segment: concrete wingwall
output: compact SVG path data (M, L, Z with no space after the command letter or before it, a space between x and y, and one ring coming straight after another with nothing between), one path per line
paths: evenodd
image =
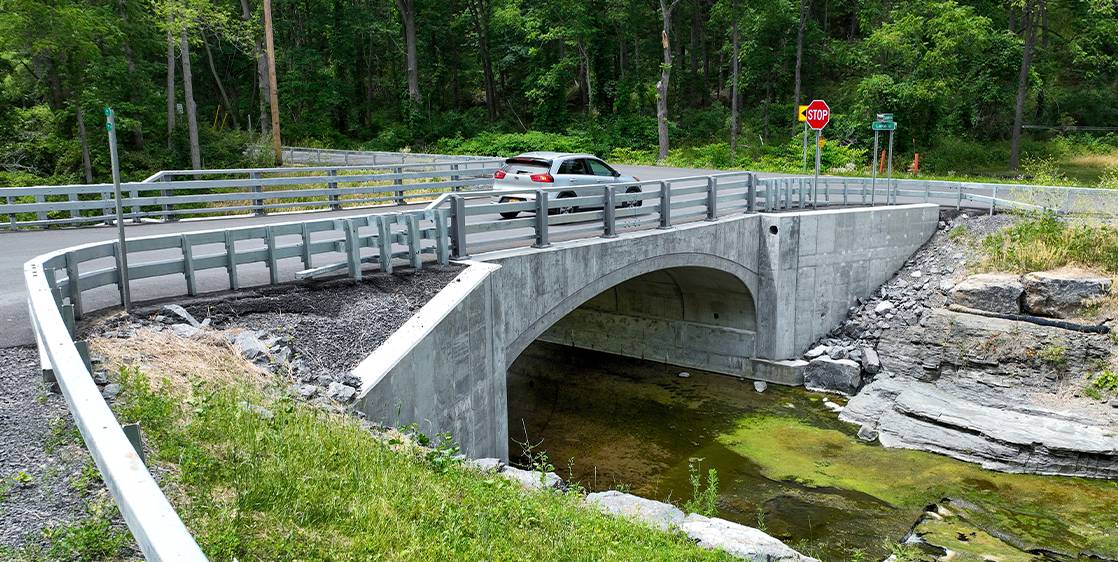
M794 358L843 319L858 297L868 296L890 277L933 233L939 218L936 205L903 206L741 215L685 224L669 229L631 232L612 239L598 238L559 243L546 248L520 248L475 256L463 273L354 370L364 381L356 407L371 419L395 425L414 423L427 435L449 431L468 455L508 457L506 370L532 341L541 339L746 377L752 376L751 357L777 360Z

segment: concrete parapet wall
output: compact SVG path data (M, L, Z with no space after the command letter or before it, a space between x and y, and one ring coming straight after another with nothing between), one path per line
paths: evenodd
M417 423L424 433L451 432L468 455L508 457L506 369L533 340L540 339L742 376L752 376L756 358L769 360L759 379L796 384L798 372L778 361L794 358L846 316L847 309L887 280L935 232L939 208L932 204L890 207L743 215L681 225L672 229L631 232L612 239L597 238L566 242L543 248L523 248L478 255L466 270L355 370L364 381L357 407L373 419L393 424Z

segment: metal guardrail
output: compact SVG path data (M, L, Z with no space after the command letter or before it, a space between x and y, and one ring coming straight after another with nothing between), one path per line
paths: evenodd
M492 158L479 156L432 154L405 152L367 151L357 151L296 147L283 147L282 154L284 163L311 164L359 164L374 165L392 163L419 162L440 162L454 160L486 160ZM270 152L270 147L265 149Z
M292 168L251 168L161 171L140 182L129 182L122 185L122 191L128 195L121 200L128 219L138 223L142 218L155 217L170 221L185 217L237 213L265 214L276 209L333 209L380 204L404 204L419 199L428 199L435 193L466 190L488 185L501 160L480 158L454 159L445 158L439 161L421 162L339 165ZM0 203L0 216L7 215L6 227L13 228L67 224L112 223L115 203L112 184L72 185L2 188L0 193L6 200Z
M490 190L443 194L421 210L244 227L138 238L125 241L130 280L163 278L184 279L187 295L199 293L198 272L224 269L230 289L240 288L239 266L264 263L269 272L269 284L284 282L279 263L298 259L301 268L293 274L296 279L340 272L359 280L370 263L385 273L402 264L418 269L430 262L446 263L484 249L528 244L546 248L556 238L614 237L623 231L647 228L667 228L684 221L713 220L732 214L857 204L893 204L926 201L944 205L1031 208L1041 207L1006 195L1006 187L900 180L872 181L860 178L822 178L814 189L810 178L760 178L750 171L630 183L516 190ZM118 243L102 242L69 248L37 257L24 265L29 305L44 369L54 374L102 476L144 553L151 560L202 560L203 555L143 465L92 382L86 342L74 341L73 321L88 312L82 304L83 293L113 284L120 288ZM500 214L529 213L527 217L503 219ZM1059 188L1054 192L1068 200L1068 192Z

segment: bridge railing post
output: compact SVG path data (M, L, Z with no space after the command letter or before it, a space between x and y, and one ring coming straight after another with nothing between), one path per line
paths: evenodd
M995 209L998 192L998 187L996 184L993 189L992 195L990 203L990 208L989 213L992 217L995 213Z
M757 178L755 173L749 173L747 177L747 212L751 213L756 211L757 183Z
M451 205L451 227L450 231L451 245L451 257L454 259L464 259L468 257L466 241L466 226L465 199L460 195L455 194L450 197Z
M407 204L404 196L404 192L401 187L401 190L395 192L396 204L401 206ZM393 168L393 173L397 175L402 175L403 171L402 167ZM393 180L393 185L402 186L403 182L402 178L398 178Z
M341 206L338 194L329 195L330 206L331 210L336 211L341 210ZM335 179L327 184L328 189L335 191L338 189L338 184ZM338 173L337 169L332 169L327 172L327 175L333 178L337 177Z
M717 179L713 176L707 176L707 202L706 200L707 213L706 220L711 221L716 220L717 216Z
M672 227L671 214L671 204L670 183L667 181L660 181L660 194L659 207L660 221L659 228L664 229L668 229Z
M548 230L549 206L548 195L546 191L541 191L536 194L535 229L535 242L532 247L541 248L546 247L550 245L549 241Z
M263 191L262 185L253 185L251 189L252 191L258 197L253 200L254 214L258 216L262 216L266 214L266 211L264 207L264 202L260 195ZM259 179L259 174L256 172L250 172L249 175L250 179Z
M616 215L614 186L606 185L603 192L603 206L604 218L603 233L602 237L607 238L613 238L617 236L616 231Z

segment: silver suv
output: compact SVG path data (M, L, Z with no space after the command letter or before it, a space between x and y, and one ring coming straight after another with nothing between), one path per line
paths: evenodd
M570 186L571 190L549 191L549 200L581 196L599 195L603 192L594 186L605 184L639 182L637 177L623 175L595 156L587 154L548 152L529 152L507 159L502 167L494 173L493 190L518 191L507 196L493 196L495 202L503 203L535 200L537 194L526 190L533 188L549 188ZM560 206L556 206L556 212L570 212L578 209ZM519 212L501 212L503 218L515 218ZM642 191L638 185L627 187L626 193Z

